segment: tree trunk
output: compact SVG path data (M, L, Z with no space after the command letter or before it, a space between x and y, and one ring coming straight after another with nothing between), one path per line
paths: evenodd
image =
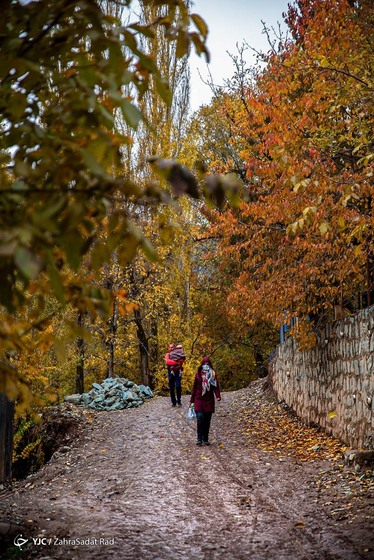
M142 321L141 315L139 309L135 309L134 312L135 321L137 329L137 333L138 343L140 355L141 368L142 382L147 385L153 388L153 383L149 368L149 345L147 337L143 326Z
M113 377L115 372L115 357L116 335L118 327L118 302L115 300L113 304L113 312L111 317L109 321L110 336L109 341L109 350L108 371L108 377Z
M76 393L80 394L84 393L84 368L85 348L85 344L83 338L79 337L77 340L77 363L76 370L75 389ZM78 314L77 321L79 327L82 327L84 319L83 315L80 311Z
M374 256L373 254L369 254L367 260L367 301L368 307L369 307L374 304Z
M262 353L260 349L255 344L253 351L254 356L255 360L255 375L260 378L266 377L267 373L267 364L265 364L264 358Z
M149 361L150 365L149 366L152 378L154 377L154 373L157 367L159 359L158 335L158 323L157 318L153 317L151 320L151 339L149 347Z
M4 394L0 394L0 483L11 480L12 470L13 435L14 417L14 401L9 401Z

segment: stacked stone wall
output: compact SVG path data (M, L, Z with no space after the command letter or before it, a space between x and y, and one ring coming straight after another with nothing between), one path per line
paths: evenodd
M352 447L366 449L374 449L374 305L356 315L332 323L319 333L317 345L313 349L299 351L293 338L289 338L286 342L278 347L269 369L269 380L278 399L286 402L305 422L319 426Z

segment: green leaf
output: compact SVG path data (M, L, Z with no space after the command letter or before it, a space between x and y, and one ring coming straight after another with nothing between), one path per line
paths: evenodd
M157 262L161 262L161 260L157 253L155 249L149 240L145 238L143 238L140 243L141 248L143 251L145 255L150 261Z
M84 241L78 232L70 232L69 235L65 235L61 241L61 245L64 249L70 266L75 271L79 268L81 261L84 243Z
M135 129L136 129L139 123L142 118L142 114L140 110L127 99L123 99L122 104L121 102L123 116L128 125Z
M140 241L139 237L128 232L122 239L118 254L119 262L123 266L131 262L135 255L137 251Z
M163 100L170 106L172 101L172 93L168 82L164 79L160 79L156 76L154 76L155 83L156 85L157 91Z
M59 272L56 268L53 263L51 267L50 266L48 270L51 286L53 291L56 297L61 304L65 304L64 289L63 282L61 276Z
M105 262L109 262L111 257L110 252L106 246L101 244L96 244L92 250L90 257L90 262L91 266L94 270L98 270Z
M33 280L37 277L41 270L43 266L42 262L38 256L33 254L30 250L25 247L19 247L16 251L14 257L14 261L18 268L27 279Z
M89 150L92 154L97 160L98 161L102 161L104 157L106 152L110 146L108 139L106 136L100 136L99 138L94 141L90 143Z
M132 24L128 26L130 27L129 28L134 30L138 32L151 39L153 39L155 37L155 33L154 32L149 25L145 26L137 24Z
M16 159L14 169L15 173L17 176L26 177L32 173L31 167L25 162L24 161L20 159Z
M108 179L109 177L105 171L98 162L96 158L94 156L89 150L85 149L81 149L81 152L83 161L88 168L90 172L103 178Z
M24 182L20 180L16 180L12 185L12 189L15 191L19 191L20 192L29 190L29 186Z

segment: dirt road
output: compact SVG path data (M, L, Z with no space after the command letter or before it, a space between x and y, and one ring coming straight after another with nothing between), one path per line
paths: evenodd
M187 396L181 408L172 408L167 397L157 397L139 408L117 412L94 413L92 422L75 446L56 456L37 473L16 484L11 492L3 492L0 514L3 530L10 521L12 525L12 543L6 557L36 558L154 560L350 560L374 558L373 496L366 489L353 499L342 482L320 485L321 475L333 477L336 466L325 462L297 462L292 456L280 458L274 453L261 450L244 437L240 425L241 407L258 406L262 388L261 382L256 382L248 388L234 393L224 393L212 423L210 447L195 446L195 422L187 419ZM352 492L357 494L358 477ZM21 545L20 534L27 543Z

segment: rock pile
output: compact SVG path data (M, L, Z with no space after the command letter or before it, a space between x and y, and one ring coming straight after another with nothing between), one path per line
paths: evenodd
M150 388L144 385L137 385L133 382L125 378L118 378L107 378L101 384L93 383L90 391L86 393L69 395L64 398L65 401L76 405L82 405L95 410L118 410L128 408L137 407L144 403L146 399L152 398L153 394Z

